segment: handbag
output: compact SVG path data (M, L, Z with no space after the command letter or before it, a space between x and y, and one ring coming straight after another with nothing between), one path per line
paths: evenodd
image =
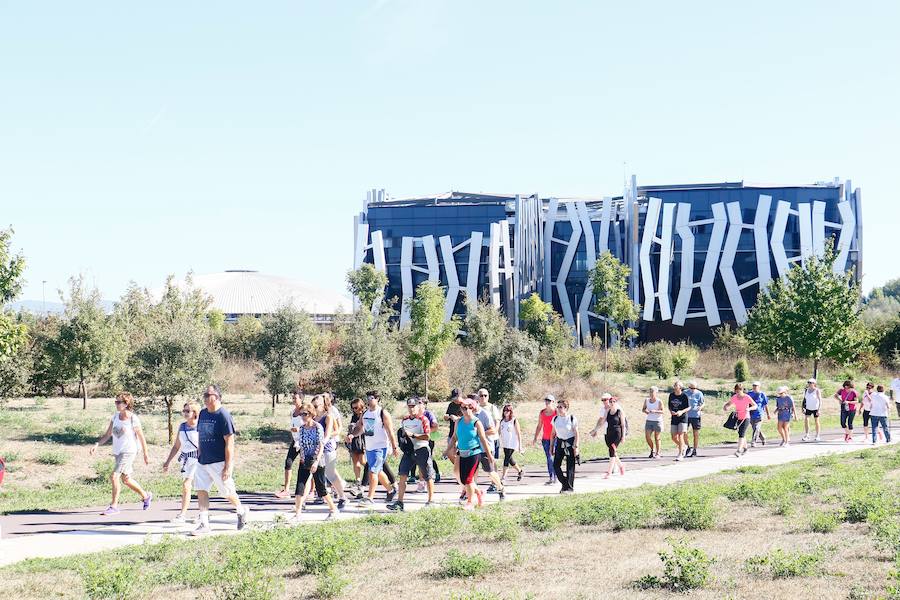
M724 428L732 430L737 430L739 422L737 417L736 412L732 411L728 417L723 425Z

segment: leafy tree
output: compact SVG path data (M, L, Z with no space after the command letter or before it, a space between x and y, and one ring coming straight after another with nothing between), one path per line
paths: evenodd
M0 361L17 353L25 345L27 329L24 324L17 322L11 313L5 308L6 304L14 300L20 295L24 281L25 261L21 254L12 254L10 246L13 230L11 229L0 230Z
M87 407L87 380L97 374L109 355L111 337L106 315L101 303L100 293L96 288L86 289L83 276L70 278L69 298L65 300L66 306L58 337L50 350L58 355L54 360L77 378L79 385L79 393L83 401L83 410Z
M832 359L842 363L851 361L870 347L868 331L860 319L861 310L859 290L851 271L835 274L832 269L836 253L829 243L822 258L811 257L802 265L797 265L788 272L785 278L773 280L766 291L760 293L745 326L745 334L753 350L775 358L794 357L813 360L813 377L817 376L819 362L824 359Z
M309 315L290 306L285 306L263 319L257 354L261 362L260 376L265 382L271 396L273 410L280 395L289 393L296 384L296 374L312 366L314 359L315 339L318 333Z
M460 343L465 347L472 349L479 354L492 352L499 346L509 328L506 318L500 310L487 303L479 303L469 302L463 324L465 335L460 337Z
M381 298L388 283L387 275L383 272L377 270L370 263L365 263L357 269L348 272L346 278L348 289L352 295L358 298L361 306L365 312L371 311L378 312L377 301Z
M127 290L114 305L109 321L111 331L109 351L100 369L99 377L105 381L108 389L113 389L124 386L126 382L133 380L133 373L129 372L130 367L129 358L133 352L147 342L157 324L153 314L154 306L153 298L148 290L131 282Z
M225 314L219 309L212 309L207 314L207 322L212 332L219 335L222 331L225 324Z
M224 327L218 337L223 354L228 358L243 358L251 360L256 359L260 336L263 328L261 321L252 315L242 315L234 324Z
M609 336L608 327L611 322L619 335L626 339L633 339L638 334L635 330L628 327L627 323L638 320L638 306L631 299L628 292L628 280L631 272L630 268L609 252L605 251L598 258L589 276L594 295L594 312L604 319L604 349L609 346Z
M71 376L71 370L66 363L66 357L58 346L61 325L62 321L58 315L49 315L42 318L36 319L29 328L30 345L29 352L31 361L29 383L32 392L36 394L49 394L58 389L61 396L66 396L66 386Z
M407 342L407 354L410 365L424 376L424 386L425 396L428 397L428 372L441 358L456 338L459 327L459 320L456 316L444 322L445 297L443 288L436 283L429 281L425 281L417 287L414 297L410 304L410 332Z
M340 327L339 332L341 343L335 354L335 363L327 380L331 388L339 398L348 399L361 396L368 390L378 390L384 399L393 398L399 393L404 370L398 332L389 322L387 313L374 318L365 311L360 311Z
M499 404L516 400L521 394L520 387L528 378L534 369L538 351L537 343L527 335L511 327L497 348L478 359L476 367L476 377L489 392L493 401Z
M521 301L519 315L521 321L527 334L538 343L539 350L550 355L572 345L572 330L553 309L551 304L543 301L537 293L532 293L529 297Z

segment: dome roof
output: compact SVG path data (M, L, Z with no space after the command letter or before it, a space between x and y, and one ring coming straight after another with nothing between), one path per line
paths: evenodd
M352 311L352 301L347 297L335 292L314 287L293 279L247 270L229 270L224 272L192 276L194 285L212 298L211 308L219 309L227 315L242 314L264 314L273 313L283 306L291 305L312 315L331 315L343 312L348 313Z

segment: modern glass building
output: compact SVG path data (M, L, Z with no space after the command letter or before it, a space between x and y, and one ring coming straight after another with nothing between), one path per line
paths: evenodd
M367 261L388 274L387 298L399 300L401 325L408 321L408 304L418 284L430 278L447 289L446 316L464 313L466 296L488 301L501 308L515 325L519 301L534 292L553 304L584 343L602 328L602 322L592 311L593 298L586 280L598 255L607 250L631 267L630 294L641 305L640 338L708 340L717 325L743 323L758 294L773 278L783 276L792 265L822 252L830 238L839 254L834 268L862 270L860 194L847 180L796 186L755 185L740 183L651 186L638 186L634 176L619 197L570 198L449 193L436 196L392 200L382 191L370 191L363 211L355 217L355 267Z

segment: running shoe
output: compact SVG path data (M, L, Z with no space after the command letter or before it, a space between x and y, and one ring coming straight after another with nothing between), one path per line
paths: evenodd
M412 484L416 483L416 477L414 476L409 476L407 480L407 484Z
M245 506L242 511L237 514L237 530L240 531L246 526L248 519L250 508Z
M822 440L821 436L819 435L818 434L815 438L815 442L821 442Z
M459 500L462 501L466 500L467 496L466 492L467 491L463 490L459 497Z
M389 503L386 505L387 510L394 511L404 512L404 505L403 501L397 500Z
M434 502L430 501L426 501L426 502L423 506L423 508L430 508L434 506L435 505Z
M747 453L748 449L747 447L744 447L741 453L742 456Z
M685 452L685 457L689 457L691 453L692 449L692 447L691 446L687 446Z
M287 498L290 494L291 493L287 490L280 490L273 495L277 498L282 499Z
M498 495L499 501L504 501L505 499L505 491L502 487L498 492Z
M190 536L196 536L194 537L207 535L211 533L211 530L208 523L201 523L198 527L190 532Z
M808 434L804 434L804 435L801 439L802 442L807 442L809 441L809 437Z
M333 511L329 511L329 512L325 519L327 521L334 520L335 518L335 512Z
M682 460L682 456L681 453L678 453L674 459L676 461L680 461Z
M653 459L655 457L655 453L652 451L651 451L648 457L649 459Z
M118 514L121 512L118 508L111 505L105 509L105 510L100 513L100 515L105 516L113 515Z
M178 514L176 517L172 518L170 522L174 524L184 524L188 521L187 520L186 516L183 514Z
M766 444L766 440L765 438L761 438L762 447L763 446L767 445Z
M472 503L471 502L467 502L462 506L463 510L471 511L474 507Z
M779 446L780 447L784 447L786 442L783 440L782 440Z
M549 480L544 483L545 486L549 486L554 485L555 482L553 480Z
M357 504L361 506L370 506L374 505L374 504L373 500L368 498L369 497L363 497L357 500Z
M143 503L142 509L146 511L151 505L152 500L153 496L152 492L148 492L146 498L144 498Z
M392 488L386 495L386 502L392 502L397 492L396 488Z
M740 457L741 455L741 454L740 450L736 450L734 454L735 457Z
M791 445L791 443L790 442L786 442L785 445L785 447L790 447Z
M495 485L493 483L488 487L487 492L488 493L497 493L497 489Z
M756 443L754 440L752 443L751 441L750 447L754 448L756 447Z
M343 510L346 504L346 500L344 498L340 498L337 502L336 505L338 509L339 510Z
M519 471L517 475L517 481L521 481L523 477L524 469L523 469Z
M416 488L416 492L419 493L424 493L426 490L426 485L424 481L419 481Z

